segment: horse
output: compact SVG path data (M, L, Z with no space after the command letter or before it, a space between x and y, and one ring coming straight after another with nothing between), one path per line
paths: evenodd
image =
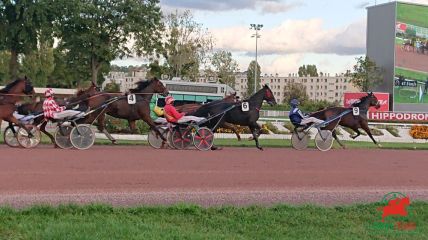
M148 124L151 129L155 131L165 142L166 140L156 126L150 115L150 102L153 94L159 93L163 96L167 96L169 92L159 79L154 78L150 80L137 82L137 87L130 90L130 94L135 94L136 100L136 104L129 104L125 95L121 95L118 97L117 94L105 93L99 97L91 98L88 102L90 106L93 105L99 106L111 98L116 96L118 99L107 105L103 112L113 117L128 120L131 131L136 132L136 120L142 120ZM101 132L105 127L105 119L100 117L99 128L100 126Z
M371 139L375 145L381 146L373 137L368 124L367 113L370 107L380 108L380 104L376 96L371 92L365 96L361 98L359 102L355 103L351 106L359 108L359 116L354 116L351 112L345 115L341 118L334 121L320 129L324 130L328 130L332 131L333 136L343 149L345 146L339 140L336 133L335 128L338 125L350 128L357 134L350 137L354 139L361 135L359 128L362 128L368 135ZM323 120L331 119L347 111L353 110L352 108L338 107L333 107L310 114L310 116Z
M18 121L13 115L16 108L15 104L20 100L20 98L26 95L31 97L35 93L34 88L31 83L31 80L26 77L22 78L19 78L9 84L4 88L0 90L0 126L3 119L11 124L15 124L21 127L26 130L30 137L32 136L26 126Z
M223 101L217 102L212 102L202 106L195 112L192 114L195 116L209 118L212 116L219 115L203 124L213 130L213 132L224 122L235 124L242 126L248 126L251 131L257 147L259 150L263 150L259 143L258 137L261 129L257 122L260 115L260 110L264 101L266 101L270 105L276 105L277 103L275 98L270 88L266 85L254 94L249 99L242 101L248 103L249 108L246 112L240 107L241 103L232 103ZM225 116L221 116L223 112Z
M178 106L176 106L177 111L182 112L187 114L185 115L193 115L194 112L200 108L204 104L197 103L193 103L191 104L186 104ZM220 127L225 129L229 129L233 131L237 137L238 141L241 141L241 137L236 126L230 123L225 122L224 121ZM236 93L233 93L220 100L213 101L214 104L221 101L234 103L233 102L238 102L237 98Z

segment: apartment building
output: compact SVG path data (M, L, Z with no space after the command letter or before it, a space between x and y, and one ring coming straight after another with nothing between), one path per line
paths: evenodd
M332 77L329 73L322 76L316 77L300 77L296 74L291 74L287 77L282 77L277 74L273 75L265 74L261 76L261 85L267 84L271 89L278 103L283 103L287 84L290 83L299 83L306 87L307 94L311 100L325 100L331 102L337 101L342 103L344 92L359 92L352 84L349 77L346 77L342 74L336 74ZM243 96L247 89L247 78L246 73L240 73L236 75L235 89L240 96Z
M103 88L108 84L113 82L119 85L120 86L120 90L121 92L125 92L131 89L136 87L135 83L142 80L146 80L146 76L147 72L144 68L139 70L135 70L130 73L120 72L109 72L107 76L103 77L106 79L102 84L102 88Z

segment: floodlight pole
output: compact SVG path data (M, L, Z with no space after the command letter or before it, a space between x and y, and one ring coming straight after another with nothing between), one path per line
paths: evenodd
M250 24L250 29L252 29L256 31L256 33L251 36L254 37L255 37L256 43L255 63L254 70L254 93L256 93L257 89L257 75L258 55L258 38L259 38L262 36L258 34L258 30L259 32L263 26L262 24Z

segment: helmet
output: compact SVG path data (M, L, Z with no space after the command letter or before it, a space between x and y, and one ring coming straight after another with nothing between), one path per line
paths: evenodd
M51 97L54 93L52 89L53 88L49 88L44 92L46 98L47 97Z
M171 96L167 96L165 99L165 103L168 104L172 104L172 103L175 99Z
M294 107L298 106L300 103L297 99L293 99L290 101L290 105Z

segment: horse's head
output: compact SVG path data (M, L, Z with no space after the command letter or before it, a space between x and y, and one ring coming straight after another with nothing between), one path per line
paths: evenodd
M262 89L264 92L263 100L265 100L268 104L272 106L277 105L277 103L273 93L271 90L268 86L269 85L264 85L263 89Z
M20 94L33 95L35 92L30 79L25 76L24 78L19 78L17 79L13 82L7 85L4 89L0 90L0 92L4 93L15 94Z
M380 103L377 98L373 92L369 92L367 97L367 101L369 101L369 107L375 107L377 109L381 108L380 107Z
M168 96L169 92L162 82L158 79L155 77L150 81L153 86L153 89L154 93L158 93L165 97Z

